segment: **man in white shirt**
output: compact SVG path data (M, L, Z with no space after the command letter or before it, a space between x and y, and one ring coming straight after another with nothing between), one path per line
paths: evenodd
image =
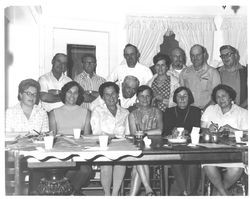
M52 62L52 70L48 73L45 74L40 77L38 81L39 81L41 87L40 98L42 102L42 107L48 112L54 109L63 105L63 103L62 103L59 95L60 91L63 86L64 85L72 80L72 79L68 77L63 73L67 71L68 58L67 60L67 55L62 53L57 53L53 58L51 64Z
M147 67L143 65L138 62L139 60L140 54L136 46L135 46L131 44L127 44L124 49L124 57L126 60L126 64L122 65L120 65L115 69L113 73L112 72L108 78L108 82L109 81L117 82L121 89L121 84L126 76L131 75L137 77L141 85L143 85L147 83L152 77L153 76L151 70Z

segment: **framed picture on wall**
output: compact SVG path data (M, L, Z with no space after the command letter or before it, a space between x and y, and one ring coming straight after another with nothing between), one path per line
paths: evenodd
M67 50L68 62L69 66L67 72L68 76L74 79L76 75L77 75L83 71L81 59L84 54L91 54L96 55L96 46L92 45L87 45L71 44L67 44Z

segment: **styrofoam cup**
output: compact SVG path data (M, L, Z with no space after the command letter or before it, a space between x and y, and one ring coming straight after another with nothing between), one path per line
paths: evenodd
M73 128L74 137L75 139L79 139L81 134L81 129L79 128L75 128L74 130Z
M50 136L45 136L44 139L45 149L52 149L53 147L54 140L54 136L52 135L48 135Z
M99 143L101 148L106 148L108 144L108 140L109 136L107 135L99 135Z
M198 144L199 143L200 135L199 133L192 133L190 134L191 138L191 143L194 144Z
M241 138L243 137L243 131L235 131L235 137L236 143L237 143L241 142Z

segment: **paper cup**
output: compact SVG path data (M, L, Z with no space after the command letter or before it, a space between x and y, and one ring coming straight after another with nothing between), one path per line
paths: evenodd
M191 138L191 143L194 144L198 144L199 143L200 135L199 133L192 133L190 134Z
M79 139L81 134L81 129L77 128L75 128L74 130L73 128L74 137L75 139Z
M54 136L50 135L51 136L45 136L44 139L45 149L52 149L53 147L54 140Z
M99 138L99 143L101 148L107 148L108 142L108 140L109 136L107 135L100 135Z
M243 131L235 131L235 137L236 143L237 143L241 142L241 138L243 137Z

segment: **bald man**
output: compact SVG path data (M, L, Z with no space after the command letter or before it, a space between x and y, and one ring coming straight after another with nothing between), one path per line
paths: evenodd
M119 102L120 106L127 109L133 106L136 102L136 92L140 84L139 79L134 76L129 75L127 76L126 76L121 84L121 89L119 93ZM91 104L89 108L91 112L92 111L93 111L95 107L99 105L104 103L104 102L100 96L97 98ZM130 109L132 110L134 107Z

